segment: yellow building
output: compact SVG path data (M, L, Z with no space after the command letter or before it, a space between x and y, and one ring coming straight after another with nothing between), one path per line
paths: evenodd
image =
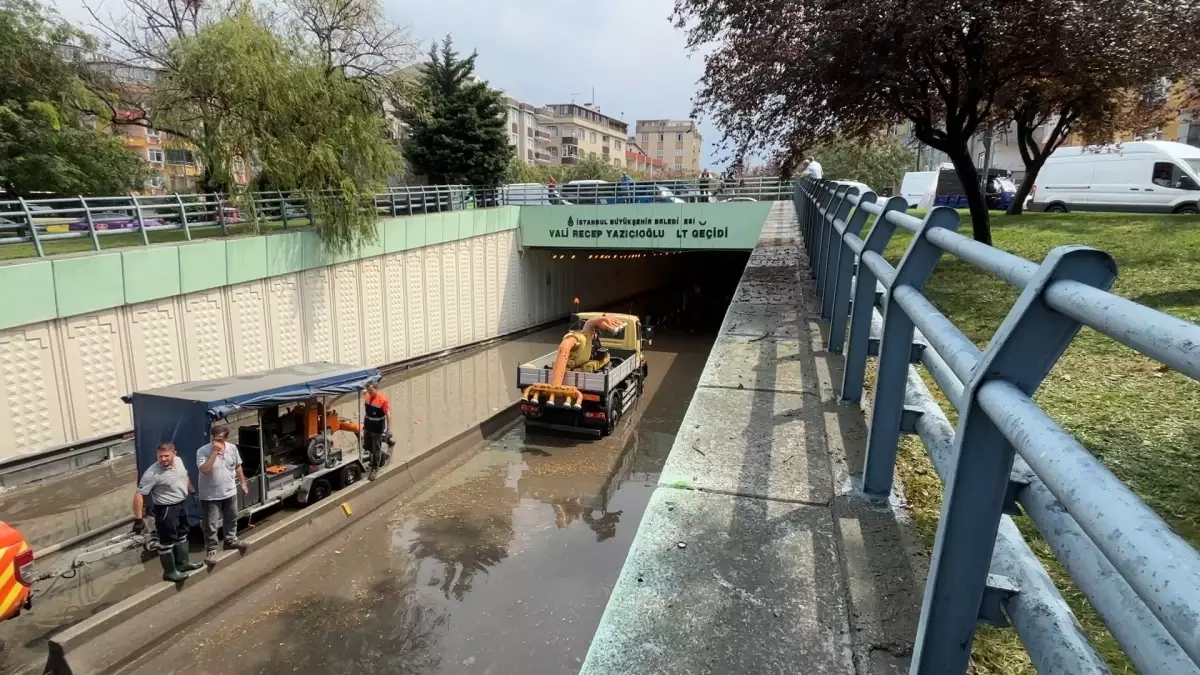
M554 104L547 106L552 117L551 121L543 126L550 137L546 149L552 164L572 165L589 156L598 157L618 168L624 168L626 163L626 140L628 133L628 124L618 119L601 113L598 107L571 103L567 104Z
M641 148L651 157L662 161L666 170L671 171L678 175L699 175L702 157L702 137L694 120L637 120L636 125L636 139Z

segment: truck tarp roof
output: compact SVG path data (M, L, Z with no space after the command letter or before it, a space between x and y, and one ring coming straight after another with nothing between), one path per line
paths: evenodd
M240 409L270 407L325 396L335 396L361 390L370 382L379 380L380 374L377 369L326 362L316 362L217 379L186 382L150 390L133 393L123 398L127 403L134 404L136 417L137 401L144 398L172 399L206 406L210 419L223 418Z

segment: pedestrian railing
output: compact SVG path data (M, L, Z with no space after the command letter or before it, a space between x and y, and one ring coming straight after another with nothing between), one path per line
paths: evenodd
M879 356L861 488L869 497L885 498L890 494L900 433L919 435L944 483L945 492L913 655L913 673L943 675L966 672L977 621L1014 626L1039 673L1108 673L1108 668L1084 635L1066 603L1008 515L1027 514L1137 669L1157 675L1200 672L1200 554L1030 398L1084 324L1193 379L1200 379L1200 327L1110 293L1117 269L1109 254L1084 246L1060 246L1038 264L957 234L960 218L954 209L937 207L921 219L908 215L905 198L878 201L875 194L836 182L804 180L795 187L795 202L824 320L829 320L828 351L846 354L841 401L860 402L868 357ZM985 350L980 350L921 293L943 253L949 253L1022 291ZM912 364L922 364L959 414L953 427ZM902 259L894 268L881 255L898 227L914 234Z
M323 197L337 199L339 195L331 191L321 193L270 191L237 195L203 194L139 195L0 200L0 244L33 244L37 257L45 256L44 243L57 240L90 238L93 250L102 250L102 239L117 234L138 234L142 245L149 245L149 233L164 230L179 230L190 241L194 232L216 228L225 236L236 226L274 224L286 229L309 227L317 207L313 202ZM498 205L498 189L482 190L460 185L401 186L367 197L379 215L413 215Z

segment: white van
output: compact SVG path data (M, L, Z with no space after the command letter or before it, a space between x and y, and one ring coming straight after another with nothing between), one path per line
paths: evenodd
M1185 144L1160 141L1145 141L1102 146L1068 147L1057 149L1047 161L1036 179L1029 203L1029 210L1052 212L1085 211L1110 211L1156 213L1200 213L1200 149Z
M939 171L912 171L904 174L899 194L907 200L909 207L916 207L920 205L930 188L935 186Z

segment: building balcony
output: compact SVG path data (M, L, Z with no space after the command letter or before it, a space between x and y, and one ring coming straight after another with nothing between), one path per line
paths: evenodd
M534 112L536 118L539 123L552 123L554 120L554 114L552 110L548 108L543 107L541 108L536 108Z
M565 165L574 165L578 164L579 158L570 156L565 156L561 158L561 163Z
M552 158L549 154L541 152L537 152L535 155L535 160L537 163L548 164L552 162Z
M562 145L567 145L578 146L579 138L572 136L562 136Z
M549 141L553 138L548 132L541 129L537 129L535 133L536 138L540 141Z

